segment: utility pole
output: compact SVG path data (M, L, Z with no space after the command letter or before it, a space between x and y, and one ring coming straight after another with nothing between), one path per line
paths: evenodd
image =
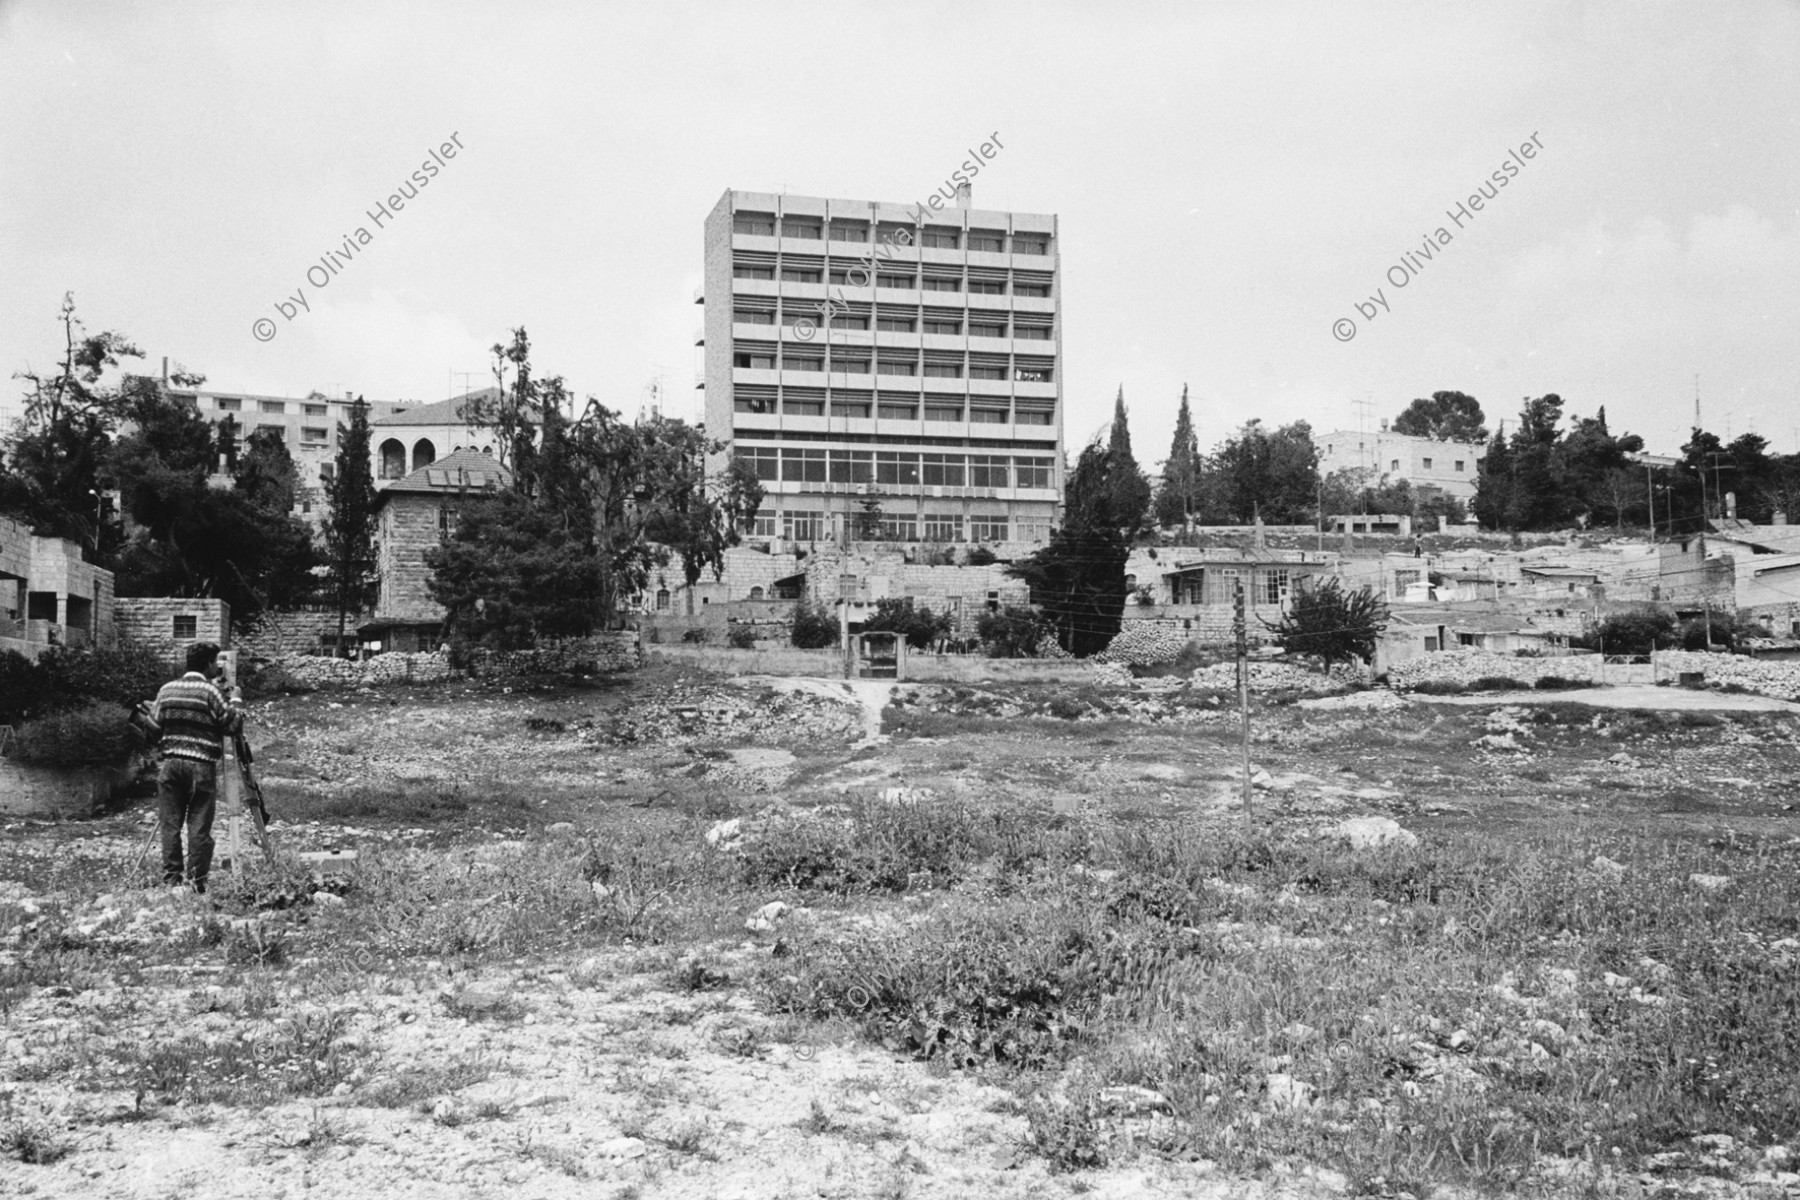
M1656 538L1655 515L1655 496L1652 464L1646 461L1647 487L1649 498L1649 510L1650 540L1653 544Z
M1234 629L1241 721L1241 749L1243 813L1246 838L1253 832L1251 753L1246 596L1244 581L1241 575L1237 578L1234 602Z

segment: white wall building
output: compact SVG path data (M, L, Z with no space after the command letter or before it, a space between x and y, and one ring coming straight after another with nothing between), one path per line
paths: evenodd
M882 537L901 542L1031 542L1047 540L1061 497L1063 453L1059 243L1057 217L946 206L938 208L728 190L705 221L703 346L706 432L757 473L768 494L754 534L796 543L839 542L871 501L879 505Z
M1477 461L1485 448L1479 443L1441 441L1430 438L1391 432L1385 419L1379 432L1341 430L1313 435L1319 456L1321 475L1328 476L1340 470L1368 470L1370 486L1407 480L1415 489L1427 485L1465 502L1474 496L1477 482Z

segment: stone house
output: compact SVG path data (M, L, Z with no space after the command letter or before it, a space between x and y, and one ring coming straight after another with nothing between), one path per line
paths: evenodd
M357 630L364 641L377 643L377 649L411 651L437 648L443 637L444 610L430 596L426 585L431 573L424 556L454 525L458 505L473 496L494 492L510 485L512 475L491 456L467 449L433 461L383 485L377 495L376 558L378 593L373 613Z
M152 650L173 668L183 664L187 647L198 642L210 642L225 649L232 648L230 608L224 600L213 598L124 597L115 601L115 629L119 640Z
M884 599L908 597L937 614L950 613L958 636L974 636L980 618L988 612L1029 603L1029 588L1021 581L1005 574L1005 564L961 565L917 561L922 556L902 548L886 548L877 543L862 543L843 548L821 548L803 561L801 594L807 601L833 607L840 601L872 603Z
M1342 562L1333 551L1217 546L1201 548L1178 547L1135 551L1127 562L1126 587L1131 594L1123 612L1124 621L1154 621L1176 627L1204 643L1221 643L1232 638L1237 585L1242 582L1246 589L1249 633L1252 641L1267 641L1267 626L1278 623L1303 580L1339 575Z

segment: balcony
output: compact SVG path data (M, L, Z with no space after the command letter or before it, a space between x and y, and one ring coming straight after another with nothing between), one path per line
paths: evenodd
M698 305L704 303L704 286L696 286L693 290L693 302Z
M1011 301L1011 306L1015 311L1048 314L1054 314L1056 307L1056 300L1054 296L1046 297L1040 297L1020 296L1016 294L1006 298Z
M731 240L732 249L772 254L776 254L778 247L778 241L776 236L738 233L734 231ZM814 247L820 243L813 243Z
M705 328L703 324L695 327L693 334L693 345L702 347L705 343Z

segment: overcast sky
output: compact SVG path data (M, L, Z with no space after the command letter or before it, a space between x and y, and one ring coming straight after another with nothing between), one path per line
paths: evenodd
M296 395L315 389L425 402L485 381L489 346L524 324L538 369L631 413L661 376L674 414L694 416L703 218L726 188L914 202L932 192L979 139L997 133L1005 149L975 182L976 207L1056 213L1061 219L1067 440L1078 446L1104 424L1122 384L1141 462L1165 458L1181 386L1190 386L1205 447L1249 417L1355 429L1362 398L1371 422L1436 389L1471 392L1494 420L1546 391L1671 450L1691 425L1696 374L1710 429L1759 430L1785 452L1800 446L1800 12L1793 2L1689 4L831 4L77 3L25 0L0 9L0 367L50 369L60 349L55 314L68 289L89 327L125 330L156 366L165 354L224 389ZM402 212L377 228L365 214L455 133L464 148ZM1444 215L1534 136L1543 148L1460 228ZM361 225L373 235L321 290L305 273ZM1434 254L1415 275L1398 263L1430 236ZM288 321L274 305L302 288L311 306Z

